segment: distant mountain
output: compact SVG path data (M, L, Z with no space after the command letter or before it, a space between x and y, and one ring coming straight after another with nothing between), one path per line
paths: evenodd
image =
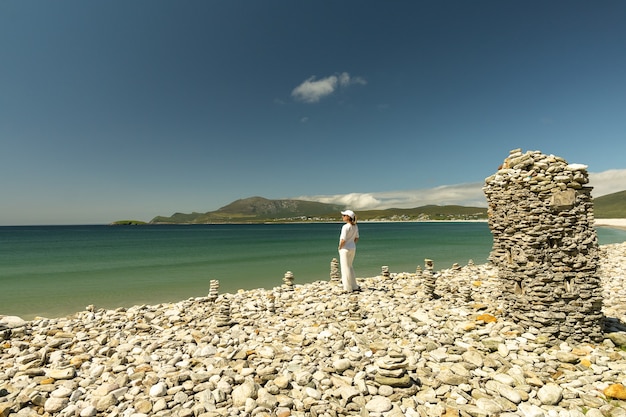
M154 224L167 223L205 224L218 223L252 223L286 221L298 221L310 219L316 219L339 218L339 212L345 208L338 205L300 200L271 200L261 197L252 197L238 200L215 211L204 213L193 213L189 214L177 213L169 217L157 216L150 223Z
M339 205L300 200L271 200L261 197L252 197L236 201L215 211L204 213L193 213L189 214L177 213L168 217L158 216L149 222L155 224L194 224L237 223L285 222L304 221L341 221L339 212L347 207ZM367 210L357 212L359 220L399 221L420 220L471 220L487 218L487 209L477 207L430 205L408 209Z
M594 199L594 214L595 218L626 218L626 190L602 196Z
M334 204L330 204L301 200L286 199L282 200L272 200L261 197L252 197L244 199L237 200L215 211L203 213L176 213L171 216L158 216L151 220L150 224L203 224L226 223L259 223L282 222L311 221L341 221L339 212L347 207ZM452 220L482 220L487 219L487 209L482 207L471 207L455 205L428 205L419 207L407 209L362 210L357 212L359 220L382 221ZM600 197L594 199L594 214L596 218L626 218L626 190Z

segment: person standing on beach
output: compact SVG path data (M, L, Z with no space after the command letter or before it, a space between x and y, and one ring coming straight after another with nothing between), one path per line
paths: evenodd
M353 263L356 252L356 244L359 239L359 232L357 224L356 215L352 210L341 211L342 219L345 223L342 227L340 237L339 245L338 249L339 253L343 288L345 292L359 291L360 289L357 283Z

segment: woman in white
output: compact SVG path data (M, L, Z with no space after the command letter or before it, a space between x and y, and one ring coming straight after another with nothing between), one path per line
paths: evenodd
M356 214L351 210L341 211L342 219L345 223L342 227L340 236L339 247L338 246L340 261L343 290L347 292L358 291L361 290L356 281L355 272L353 268L353 263L356 251L356 244L359 239L359 232L356 220Z

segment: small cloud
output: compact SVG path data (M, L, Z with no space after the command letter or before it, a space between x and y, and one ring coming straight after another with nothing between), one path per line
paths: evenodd
M305 123L308 122L309 118L307 117L302 117L300 120L301 123Z
M589 172L589 186L593 187L592 195L595 197L599 197L605 195L626 190L626 169L615 169L597 173Z
M397 208L412 208L427 205L459 205L481 207L486 207L486 199L482 191L483 183L469 183L467 184L448 185L429 189L393 191L374 193L354 193L338 195L314 196L302 196L296 198L311 201L316 201L331 204L337 204L357 210L367 210Z
M307 103L315 103L319 101L323 98L332 94L339 88L344 88L356 84L363 85L367 84L366 80L361 77L351 77L348 72L344 72L337 75L333 75L317 80L312 76L293 89L291 95L295 100Z

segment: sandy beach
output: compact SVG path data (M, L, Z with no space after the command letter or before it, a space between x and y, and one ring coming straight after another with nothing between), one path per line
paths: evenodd
M595 221L595 225L597 226L601 226L612 227L621 229L626 230L626 219L622 218L620 219L596 219Z
M600 343L549 342L537 329L525 329L503 318L496 268L492 264L458 266L436 272L436 300L425 295L422 274L406 273L358 279L363 292L344 295L334 280L227 294L214 293L174 303L105 310L90 306L72 317L26 321L13 317L0 317L0 416L200 416L324 416L420 417L429 416L529 416L582 417L621 416L626 414L626 243L601 246L601 275L604 295L605 339Z

